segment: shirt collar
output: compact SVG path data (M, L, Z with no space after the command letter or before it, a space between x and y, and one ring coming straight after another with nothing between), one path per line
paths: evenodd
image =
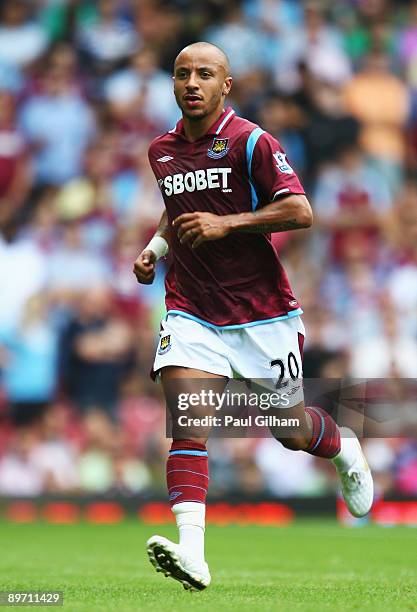
M219 118L216 121L208 130L205 135L219 135L230 121L232 120L236 112L230 106L223 110L223 111ZM183 135L184 134L183 123L183 119L180 119L176 125L177 126L168 133Z

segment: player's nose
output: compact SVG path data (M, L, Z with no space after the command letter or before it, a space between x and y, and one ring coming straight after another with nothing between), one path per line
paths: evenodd
M197 75L193 72L191 72L188 79L186 84L186 88L188 91L193 90L193 91L198 89L199 88L199 84L197 79Z

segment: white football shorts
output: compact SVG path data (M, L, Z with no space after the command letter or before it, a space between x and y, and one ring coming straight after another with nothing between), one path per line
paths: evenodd
M160 337L153 366L154 374L166 366L180 366L199 370L231 378L249 379L258 387L285 392L289 399L285 407L292 407L303 401L302 368L302 350L305 334L305 329L300 315L274 322L233 329L212 328L178 314L170 314L161 323Z

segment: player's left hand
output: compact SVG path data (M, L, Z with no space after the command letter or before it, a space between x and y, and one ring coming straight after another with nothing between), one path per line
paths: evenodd
M218 240L228 235L230 228L227 216L221 216L206 212L195 212L191 213L185 213L178 216L172 223L173 227L177 229L178 237L182 245L190 241L193 250L206 241Z

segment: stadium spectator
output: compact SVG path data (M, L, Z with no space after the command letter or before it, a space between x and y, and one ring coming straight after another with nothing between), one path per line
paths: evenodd
M44 29L34 20L30 20L30 5L24 0L4 0L0 12L0 57L2 62L10 64L15 67L25 68L40 58L47 48L49 43L47 35Z
M374 51L365 58L363 68L346 84L345 91L347 107L352 114L361 124L360 140L364 151L379 163L382 172L386 174L390 181L392 190L397 191L401 177L401 168L404 163L406 147L405 129L410 111L410 93L402 80L391 72L389 57L380 51Z
M0 86L0 224L7 222L20 209L28 195L32 186L33 179L26 144L16 125L15 116L16 100L10 91L2 91Z
M404 495L415 496L417 492L417 445L415 440L404 440L402 445L397 445L398 454L396 456L393 465L396 483L396 489Z
M39 440L33 450L32 457L33 463L43 475L44 485L44 491L51 493L76 491L78 486L78 476L76 467L76 449L72 447L67 437L68 423L68 413L61 404L53 404L46 410L41 419L38 430Z
M43 76L41 91L30 97L22 106L19 119L22 131L33 151L36 176L36 182L51 185L60 185L81 173L82 163L84 151L95 135L95 119L91 109L76 90L68 73L60 67L55 66L47 69Z
M24 496L33 497L42 493L44 489L44 478L43 471L34 463L32 454L37 442L37 437L34 429L22 428L15 431L6 452L0 459L0 494L6 496Z
M351 146L357 142L359 127L358 122L347 110L340 87L316 81L307 72L306 77L308 90L304 93L308 95L304 129L303 133L305 141L306 155L310 179L316 180L321 166L327 163L332 163L341 150Z
M83 412L92 409L102 409L114 418L123 374L127 369L132 346L131 341L130 329L122 319L116 315L113 309L113 295L108 287L95 285L87 289L64 333L62 343L62 358L64 383L70 398Z
M303 176L307 161L306 156L305 143L300 131L303 126L303 116L298 106L289 98L275 94L271 94L265 101L259 111L259 122L264 126L266 130L278 139L287 153L289 159L299 175Z
M414 180L409 180L404 185L402 190L397 199L395 207L387 220L386 229L387 242L391 247L389 251L392 258L390 272L385 283L387 291L403 323L404 328L410 336L415 338L417 334L417 253L416 249L417 243L417 187Z
M244 14L241 9L234 0L227 6L224 21L217 25L210 27L205 33L203 38L209 42L218 46L224 50L228 56L233 67L235 76L239 78L244 78L247 73L253 70L262 69L264 62L264 54L267 50L267 42L263 33L259 28L250 27L245 21Z
M20 320L16 322L16 326L0 333L0 342L4 350L3 355L3 384L10 407L12 418L18 424L29 422L42 413L48 403L54 399L57 386L58 331L48 317L48 299L46 294L35 294L27 300Z
M144 47L132 57L129 67L111 74L104 84L104 92L105 98L112 108L113 115L121 119L138 112L137 108L139 104L147 120L156 127L156 131L173 128L179 118L178 109L172 97L172 80L170 75L158 67L158 57L152 48Z
M398 50L399 58L406 71L406 73L410 82L414 87L417 85L417 74L416 70L417 66L417 3L415 1L411 3L409 15L406 24L399 33L398 44Z
M110 186L113 210L117 217L120 225L126 226L131 224L140 222L142 232L148 231L156 226L161 214L161 203L160 192L150 171L146 151L142 142L130 151L130 165L126 168L122 169L113 176Z
M392 203L392 199L388 183L374 168L370 167L361 151L356 145L340 150L336 164L327 166L318 176L314 201L317 227L325 231L330 238L329 246L332 259L336 263L341 263L345 259L347 251L351 245L363 242L369 258L375 262L378 255L380 244L380 233L384 217L389 211Z
M163 293L163 272L154 287L138 288L138 283L132 283L131 264L131 257L135 254L138 244L145 243L149 230L141 232L138 226L125 227L121 226L113 246L111 276L112 280L111 284L115 292L115 296L119 310L125 319L131 321L133 326L139 320L151 326L154 310L159 314L161 310L160 300Z
M26 200L27 210L25 209L27 221L22 229L19 236L31 239L44 254L50 254L57 248L57 244L61 239L61 229L58 217L56 203L56 189L52 187L41 187L31 191L31 197Z
M300 88L302 79L298 67L302 62L315 79L336 85L340 85L348 80L351 75L350 60L345 51L341 32L326 19L326 14L319 2L312 1L304 3L304 18L299 26L282 32L278 39L278 43L272 47L271 61L269 65L277 85L281 90L290 94L294 93Z
M79 220L61 223L59 240L55 244L55 248L49 253L47 266L48 284L54 294L55 298L71 301L80 291L88 289L93 284L107 281L109 270L109 262L104 258L90 249L83 236L83 228Z
M113 479L111 453L112 440L114 433L114 427L103 412L98 410L91 410L85 417L84 421L85 441L84 449L80 454L78 460L78 468L79 480L82 490L91 493L103 493L111 489Z
M46 285L47 271L47 262L44 254L40 248L30 236L24 236L18 232L19 222L16 215L3 227L0 236L0 281L2 289L2 298L0 302L0 330L7 331L16 326L21 316L28 299L33 295L42 291Z
M299 59L304 61L315 79L335 85L340 85L349 80L351 76L351 69L349 59L344 49L343 40L340 31L327 21L325 13L319 2L315 1L306 2L305 11L305 29L299 32L298 42L303 55Z
M84 51L93 62L93 66L99 67L100 63L117 64L117 62L127 57L137 50L139 43L139 37L131 22L119 14L119 6L117 0L99 0L97 3L97 11L93 18L84 21L80 25L77 33L80 49Z
M244 0L243 6L246 17L250 21L254 19L258 20L264 29L277 37L286 33L285 32L302 26L303 14L302 6L297 2L290 0Z
M165 410L160 400L159 390L155 390L151 380L139 375L137 371L133 371L125 380L121 392L120 415L120 422L125 435L125 444L129 451L135 451L139 457L144 458L156 437L159 441L160 433L164 426L166 418ZM161 460L161 467L163 470L163 464Z
M83 244L92 252L103 255L109 249L115 233L115 217L112 210L113 200L111 189L111 182L117 168L117 150L114 144L113 133L99 136L96 142L87 148L84 158L84 175L73 179L67 182L60 191L57 198L57 208L62 220L74 221L78 220L81 231Z
M144 461L137 456L136 449L130 449L126 444L125 433L120 430L113 437L112 441L111 454L113 475L112 492L129 496L136 495L142 492L150 486L152 481L150 470Z
M380 307L381 330L375 330L373 335L369 335L360 342L359 338L351 348L351 373L354 378L417 378L417 345L414 339L408 335L407 331L402 325L395 308L389 299L381 300Z

